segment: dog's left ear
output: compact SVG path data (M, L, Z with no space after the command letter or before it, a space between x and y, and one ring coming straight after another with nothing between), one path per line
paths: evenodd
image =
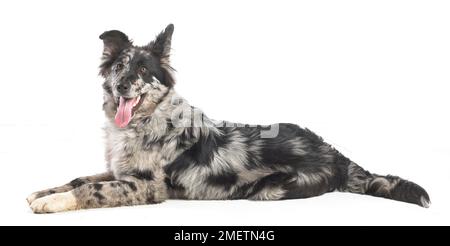
M174 26L173 24L169 24L156 38L156 39L151 42L147 45L147 49L154 55L160 58L160 59L167 58L170 56L171 43L172 35L174 31Z
M170 87L175 84L175 79L173 74L174 70L170 64L170 55L172 35L174 31L174 24L169 24L156 38L156 39L149 43L145 48L146 50L150 51L153 55L159 59L164 76L161 80Z

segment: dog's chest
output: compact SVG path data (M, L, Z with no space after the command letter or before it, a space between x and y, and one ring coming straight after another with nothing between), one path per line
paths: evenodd
M119 129L114 126L107 126L106 129L107 152L106 154L109 161L111 172L112 170L117 177L137 170L153 170L161 168L165 161L163 153L163 146L158 143L157 133L140 131L137 131L133 129Z

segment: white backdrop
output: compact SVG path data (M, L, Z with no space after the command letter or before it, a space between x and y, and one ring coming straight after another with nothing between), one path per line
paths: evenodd
M0 156L1 171L0 186L0 224L48 225L52 224L123 225L138 224L161 225L377 225L450 224L449 199L450 163L449 127L450 6L448 1L202 1L19 1L0 2L0 69L1 73ZM138 44L145 44L169 23L176 24L173 39L173 65L177 70L177 91L212 118L249 123L291 122L312 129L353 160L372 172L383 174L394 174L416 182L426 188L432 200L431 208L424 209L414 205L354 194L334 193L310 199L275 202L226 201L169 201L158 205L81 211L47 215L32 215L25 199L30 192L65 183L76 177L104 171L102 128L103 123L101 78L96 74L103 43L97 38L104 30L117 29L124 31Z

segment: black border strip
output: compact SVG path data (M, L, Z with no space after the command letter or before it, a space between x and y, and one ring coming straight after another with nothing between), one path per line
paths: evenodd
M60 246L77 244L90 245L96 241L103 246L107 243L133 245L150 245L162 242L181 245L190 244L202 245L221 244L251 243L264 244L294 243L300 245L307 243L321 244L328 243L340 245L345 244L353 245L357 244L386 243L390 244L395 243L431 244L440 241L444 242L449 232L448 227L377 227L373 226L357 227L353 226L333 227L325 227L317 226L313 227L273 226L256 227L246 226L215 226L211 227L201 226L185 227L167 226L145 227L102 227L98 226L82 227L61 226L17 227L0 227L1 241L18 243L27 241L42 244L55 244ZM199 233L208 233L208 237L205 241L201 239ZM177 233L183 236L183 240L176 240ZM186 240L188 236L196 240Z

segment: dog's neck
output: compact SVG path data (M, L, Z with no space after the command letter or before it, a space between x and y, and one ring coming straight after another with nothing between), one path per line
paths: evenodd
M151 116L154 112L159 106L167 104L167 102L170 102L170 99L176 94L173 88L161 87L160 90L154 90L150 92L148 92L139 108L135 113L135 117L138 118L147 117Z

